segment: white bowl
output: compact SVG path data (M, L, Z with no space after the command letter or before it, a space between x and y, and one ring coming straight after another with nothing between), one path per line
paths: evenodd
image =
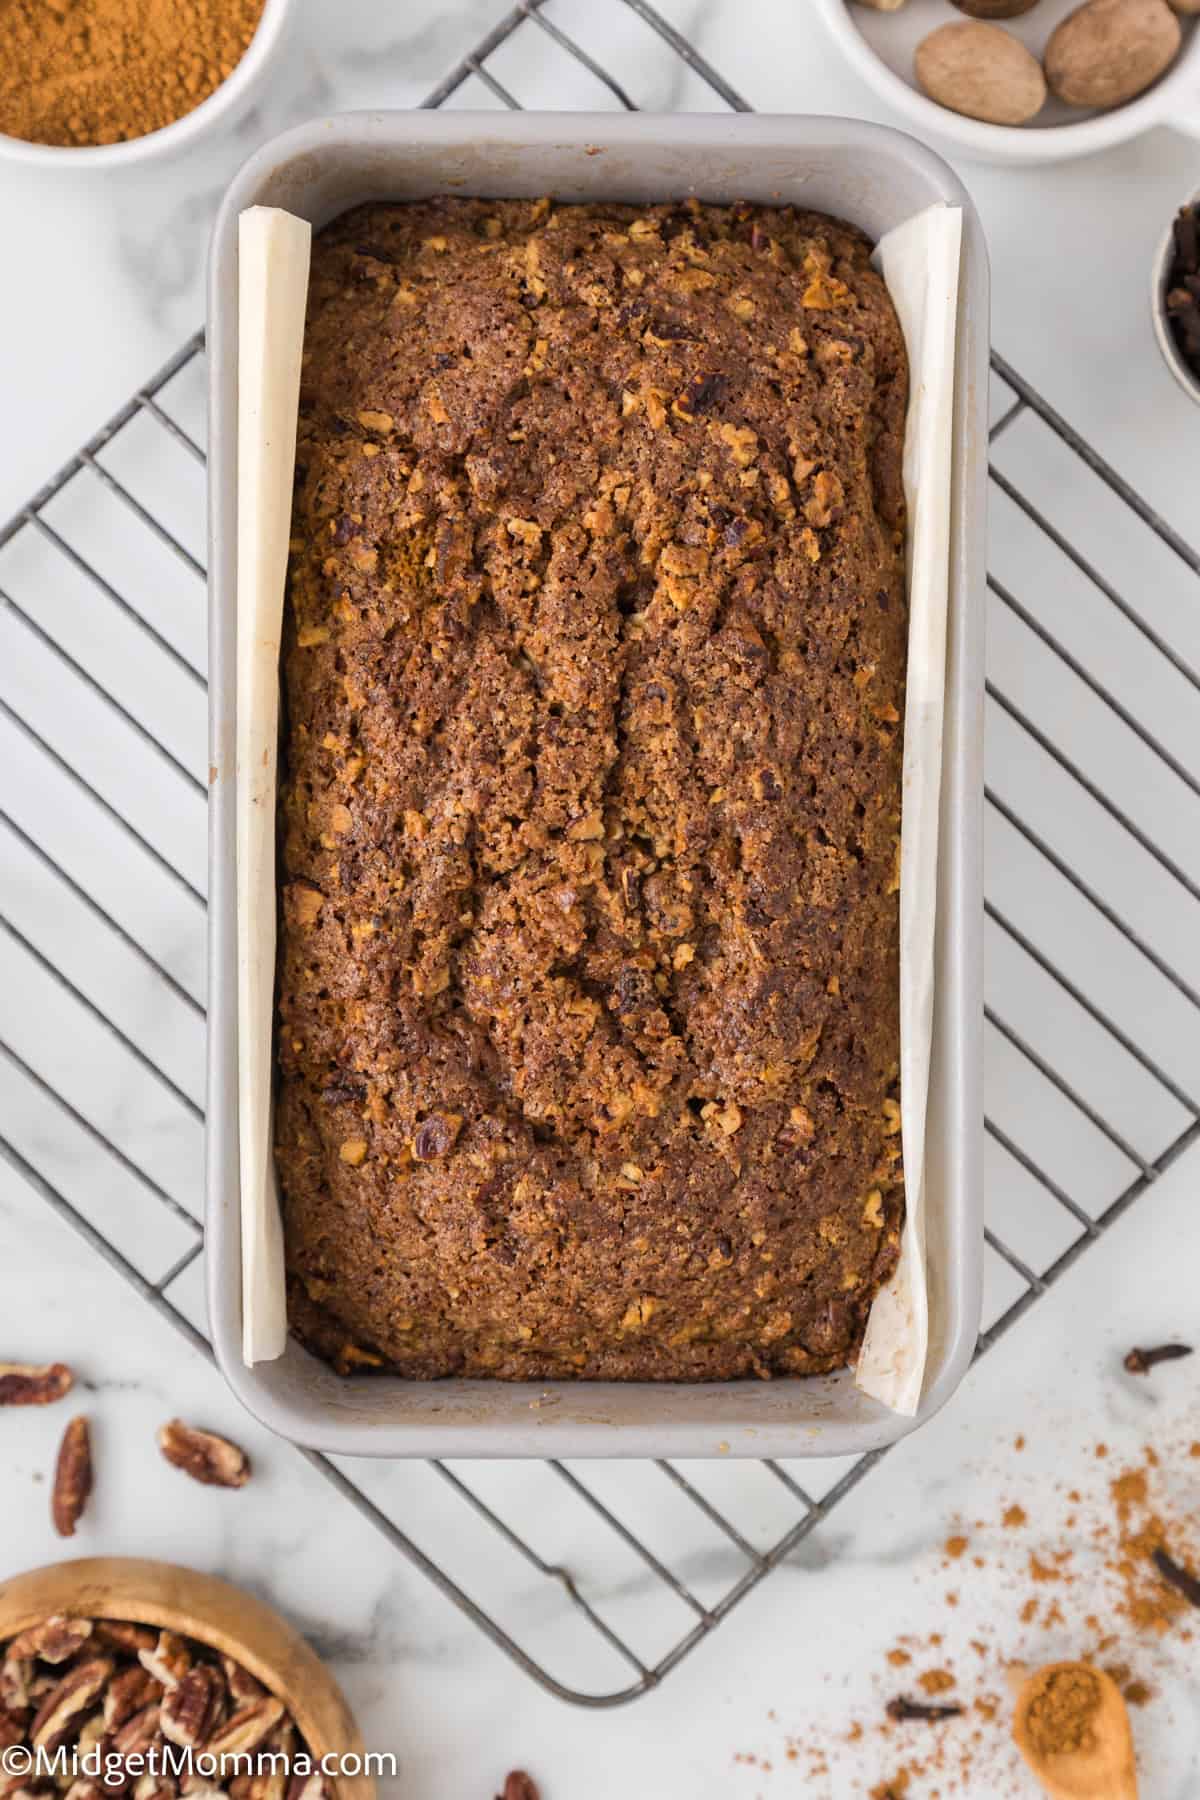
M1028 165L1069 159L1109 148L1156 126L1168 125L1192 136L1200 136L1200 30L1195 19L1181 17L1185 43L1170 68L1149 90L1126 104L1106 112L1078 113L1051 97L1036 123L1023 126L1000 126L963 117L931 101L916 86L911 67L916 44L938 26L964 17L942 0L911 0L898 11L884 14L850 0L815 0L832 35L858 73L926 139L988 162ZM1054 26L1076 8L1081 0L1041 0L1027 15L1001 23L1038 55Z
M177 120L143 136L108 145L64 146L35 143L0 133L0 158L8 162L70 171L86 167L109 169L146 162L181 149L246 107L267 72L290 11L291 0L265 0L258 25L247 50L233 71L203 102Z
M1174 257L1174 215L1162 239L1153 270L1151 302L1155 337L1168 368L1182 389L1196 404L1200 406L1200 379L1185 360L1177 344L1167 316L1165 303L1170 270ZM1200 193L1191 193L1181 204L1185 206L1193 206L1200 202Z

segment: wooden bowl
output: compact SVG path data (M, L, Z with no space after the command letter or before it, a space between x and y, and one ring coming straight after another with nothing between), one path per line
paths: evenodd
M220 1578L168 1563L137 1558L99 1557L67 1561L27 1572L0 1583L0 1642L56 1613L121 1620L172 1630L234 1659L286 1705L316 1762L329 1755L363 1755L364 1747L358 1727L339 1686L301 1635L270 1607ZM328 1778L337 1800L375 1800L375 1783L371 1775L342 1773Z

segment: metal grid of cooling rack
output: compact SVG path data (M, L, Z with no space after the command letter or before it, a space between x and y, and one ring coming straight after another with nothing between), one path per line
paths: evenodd
M0 940L12 984L0 1045L0 1153L15 1172L201 1354L210 1355L194 1286L203 1249L198 1182L179 1184L108 1110L107 1060L133 1067L192 1167L202 1120L196 1067L171 1046L202 1033L202 593L203 337L197 334L0 532L0 623L11 650L0 700L0 824L7 847ZM1007 1002L1009 959L1018 957L1035 987L1031 1025L988 997L989 1297L981 1354L1200 1136L1200 1104L1179 1072L1179 1022L1200 1032L1200 975L1178 954L1200 887L1186 867L1187 804L1200 796L1200 777L1158 713L1122 689L1126 666L1165 677L1181 706L1200 697L1200 677L1171 624L1199 596L1200 556L998 355L992 501L1003 517L1002 568L988 576L996 658L989 666L989 828L1005 834L986 902L990 948ZM776 1501L769 1537L711 1491L698 1465L622 1465L714 1531L725 1556L719 1588L686 1578L629 1520L595 1469L527 1464L521 1519L493 1498L479 1466L429 1464L431 1488L525 1571L523 1616L499 1618L454 1565L455 1525L425 1548L400 1493L382 1494L367 1467L309 1455L308 1462L506 1653L553 1694L592 1707L625 1702L653 1688L817 1527L881 1459L878 1452L843 1466L757 1464ZM506 107L520 104L488 63L518 30L541 32L547 54L570 56L623 108L631 96L536 0L522 0L427 100L437 107L475 79ZM680 1630L648 1651L590 1585L590 1540L608 1534L626 1550L657 1597L682 1609ZM529 1648L525 1622L553 1589L624 1674L584 1684ZM747 104L645 0L610 0L626 7L732 109ZM79 1044L62 1069L20 1043L17 996L31 980L51 1013L56 1044ZM89 1185L111 1190L107 1211L70 1187L47 1150L56 1133L76 1134L91 1155ZM49 944L36 904L46 885L93 950ZM1164 615L1127 598L1132 571L1149 567L1184 606ZM543 1552L537 1523L569 1500L583 1523L575 1542ZM1025 761L1051 810L1015 797L1011 776ZM1049 1147L1031 1123L1057 1107L1072 1127ZM1088 617L1082 638L1060 603L1064 591ZM1040 663L1056 685L1049 712L1037 692ZM1014 1066L1037 1085L1039 1108L1026 1106ZM1107 618L1119 621L1113 654L1097 653ZM34 786L55 799L32 816L23 799ZM168 1030L151 1031L152 1004L169 1007ZM1148 821L1136 795L1166 793ZM1082 554L1099 536L1109 562ZM133 1238L116 1223L136 1213ZM1065 1049L1060 1020L1076 1029ZM169 495L161 476L177 463Z

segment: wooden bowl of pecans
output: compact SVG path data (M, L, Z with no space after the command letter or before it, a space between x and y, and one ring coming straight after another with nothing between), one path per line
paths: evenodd
M56 1785L74 1800L97 1800L129 1794L132 1800L219 1800L374 1800L375 1790L357 1726L338 1685L303 1638L279 1615L257 1599L216 1577L155 1560L97 1557L32 1570L0 1584L0 1789L6 1800L28 1800Z

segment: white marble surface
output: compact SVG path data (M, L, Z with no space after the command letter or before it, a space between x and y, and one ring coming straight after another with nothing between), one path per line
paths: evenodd
M92 1385L100 1484L77 1549L149 1551L220 1569L270 1595L312 1633L343 1675L373 1747L397 1750L410 1800L489 1800L508 1766L529 1765L550 1800L864 1795L933 1740L927 1727L885 1739L874 1728L883 1699L935 1662L954 1666L965 1697L996 1692L1002 1657L1067 1654L1090 1643L1084 1613L1112 1614L1116 1649L1157 1691L1135 1722L1150 1796L1182 1800L1200 1787L1195 1652L1176 1634L1147 1647L1118 1614L1091 1530L1111 1518L1106 1480L1149 1441L1164 1453L1157 1480L1173 1514L1200 1513L1200 1463L1180 1454L1197 1428L1198 1370L1184 1362L1139 1385L1118 1368L1128 1343L1197 1332L1193 1151L979 1367L949 1411L870 1477L664 1686L626 1711L583 1713L541 1693L296 1455L245 1422L211 1370L49 1215L18 1173L0 1167L0 1356L67 1356ZM27 947L0 933L1 1036L78 1108L72 1120L7 1059L0 1064L0 1118L14 1144L153 1281L195 1244L200 1158L202 942L196 896L145 853L4 715L0 717L0 806L170 971L174 994L4 827L0 911L123 1035L54 986ZM200 321L206 231L220 186L248 149L278 127L330 106L414 104L504 11L498 1L298 4L295 37L260 114L182 161L105 180L0 171L8 247L0 345L0 517L17 507ZM201 586L88 477L54 501L47 520L138 607L175 653L173 659L31 531L0 554L0 633L0 695L196 888L203 888L204 697L184 665L204 666ZM1091 163L1024 172L965 167L993 247L996 346L1185 533L1195 537L1195 448L1200 419L1159 365L1146 318L1150 257L1178 197L1198 183L1196 145L1165 131ZM1106 1137L990 1029L988 1110L1093 1215L1185 1126L1189 1112L990 925L987 997L1008 1025L1038 1046L1128 1146ZM1186 1091L1197 1083L1198 1010L993 815L988 844L990 897ZM988 741L991 784L1074 864L1159 956L1200 987L1196 899L994 706ZM993 570L1174 757L1196 765L1198 695L1002 497L994 499ZM1197 795L993 602L993 678L1197 884ZM567 1682L609 1692L626 1678L574 1623L558 1589L503 1550L428 1469L397 1467L355 1477ZM1182 658L1200 660L1196 581L1036 425L1025 418L998 444L999 468L1076 537ZM672 0L664 9L756 107L883 115L835 58L802 0ZM463 1472L654 1661L684 1632L690 1618L547 1470L502 1466ZM712 1605L744 1565L654 1470L606 1468L581 1474ZM552 0L551 16L606 62L644 105L700 106L706 91L618 0ZM24 1412L4 1420L2 1573L61 1553L47 1522L44 1480L62 1418ZM202 557L200 470L144 420L109 453L109 465ZM192 1489L157 1463L152 1428L175 1411L234 1431L256 1455L256 1482L236 1497ZM993 1142L987 1155L990 1224L1038 1268L1070 1243L1074 1225ZM531 25L490 66L528 105L605 105L605 92ZM796 1520L795 1502L755 1465L688 1471L761 1548ZM914 1775L911 1795L1029 1793L993 1724L969 1771ZM1029 1557L1072 1542L1081 1574L1061 1598L1062 1622L1021 1624ZM199 366L167 398L184 424L203 431ZM157 751L103 708L79 671L101 683L159 740ZM97 1126L176 1203L174 1213L87 1135ZM963 1521L983 1562L944 1568L940 1545ZM1017 1278L989 1252L989 1318L1019 1291ZM202 1320L199 1263L169 1289L187 1316ZM903 1633L922 1641L908 1671L884 1660ZM819 1496L842 1470L793 1469ZM1030 1516L1023 1532L1000 1528L1002 1509L1019 1502ZM493 103L475 80L454 104Z

